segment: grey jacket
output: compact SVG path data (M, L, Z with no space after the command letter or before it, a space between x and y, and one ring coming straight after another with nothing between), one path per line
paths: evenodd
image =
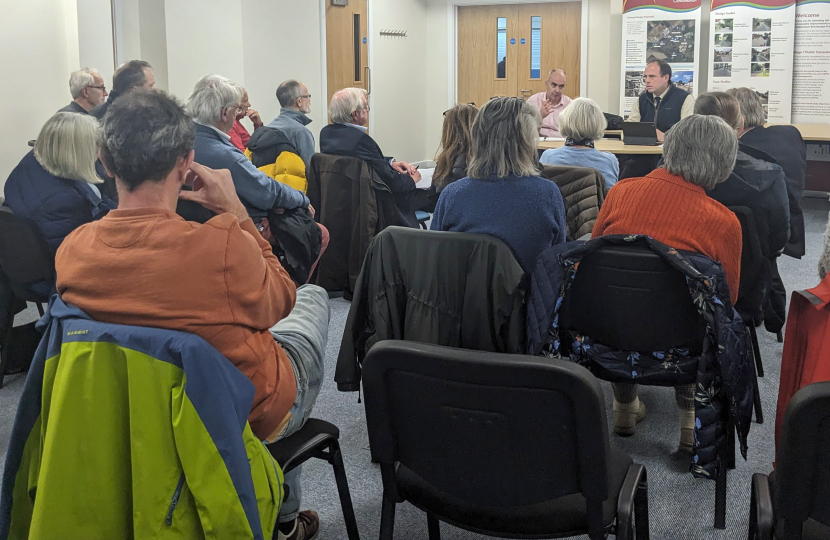
M292 109L283 107L280 111L280 115L271 122L268 127L277 129L283 133L297 150L298 154L304 162L307 170L309 170L311 159L315 152L315 143L314 138L310 130L306 127L312 120L303 113Z

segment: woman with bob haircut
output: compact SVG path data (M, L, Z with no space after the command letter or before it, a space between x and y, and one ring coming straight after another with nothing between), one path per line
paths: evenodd
M588 98L577 98L568 105L560 116L560 132L566 137L565 146L555 149L548 149L541 155L540 162L547 165L557 165L594 168L602 173L608 190L617 182L619 175L619 162L616 156L608 152L596 150L594 146L594 141L601 139L607 126L607 122L601 108L592 100Z
M431 230L486 234L501 239L511 248L518 262L526 273L531 272L540 253L550 247L565 241L565 216L564 203L558 187L552 182L539 176L536 144L541 117L537 110L520 98L497 97L490 100L479 112L472 126L471 135L473 156L468 166L468 176L449 185L441 192L431 224Z

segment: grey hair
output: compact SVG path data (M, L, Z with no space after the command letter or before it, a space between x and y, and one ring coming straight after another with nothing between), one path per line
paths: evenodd
M572 138L578 141L587 139L593 141L603 138L607 125L607 121L601 109L596 102L588 98L581 97L574 100L565 108L560 117L560 132L566 137Z
M302 88L302 84L296 80L287 80L279 85L276 91L276 95L281 107L289 107L295 105L297 100L301 96Z
M241 101L245 90L238 84L225 77L218 75L206 75L197 82L186 106L186 111L196 122L207 125L212 125L221 120L222 109L237 106Z
M60 112L52 116L43 126L36 140L34 148L34 156L47 172L57 177L94 184L102 183L102 179L98 177L95 168L98 146L99 122L93 117L81 114Z
M566 74L563 69L555 68L550 70L547 76L549 78L552 74L557 73L561 73L562 75L566 75Z
M71 73L69 81L70 92L73 100L78 98L84 88L94 85L94 78L93 74L99 74L97 70L87 67L85 67L77 71Z
M739 103L741 114L744 119L744 129L747 130L764 125L766 121L762 103L757 93L750 88L742 87L727 90L726 93L736 98Z
M368 95L365 89L351 87L340 90L333 95L329 107L329 114L330 120L334 123L349 123L353 121L351 115L362 107L364 98L368 99Z
M738 144L737 136L733 128L722 118L712 115L693 115L682 119L666 133L663 148L665 168L669 173L680 176L687 181L708 190L727 179L735 166Z
M472 151L473 157L468 167L468 175L473 178L483 179L493 177L501 178L509 176L536 176L539 172L537 146L538 131L541 123L541 116L538 110L520 98L496 97L487 102L480 110L471 128Z

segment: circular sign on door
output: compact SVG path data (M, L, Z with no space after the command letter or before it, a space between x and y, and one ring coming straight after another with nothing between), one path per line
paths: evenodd
M520 41L520 42L522 45L526 44L526 39L524 38L523 37Z
M516 44L516 40L515 38L511 38L510 43L511 45L515 45Z

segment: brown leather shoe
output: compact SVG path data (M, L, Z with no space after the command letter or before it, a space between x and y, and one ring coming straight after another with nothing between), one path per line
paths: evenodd
M320 524L318 514L310 510L306 510L299 513L293 530L290 534L286 535L280 532L278 535L278 540L314 540L318 534Z

